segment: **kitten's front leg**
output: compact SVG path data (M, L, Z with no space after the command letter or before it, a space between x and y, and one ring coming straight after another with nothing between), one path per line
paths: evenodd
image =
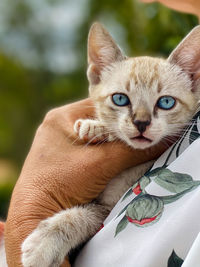
M153 165L155 161L151 161L144 163L130 168L124 171L110 181L103 192L99 195L97 199L97 203L99 203L104 206L105 206L110 210L111 210L123 195L138 179L142 177L149 168Z
M105 126L102 122L98 120L84 119L80 119L76 121L74 125L74 130L78 135L80 139L85 141L86 142L95 143L100 142L105 140L110 141L114 140L114 137L106 130Z
M26 238L22 245L22 262L24 267L59 267L64 260L65 256L69 253L71 249L76 247L82 243L86 241L96 233L102 224L104 220L108 214L108 212L103 206L95 204L90 203L80 207L76 207L62 211L47 219L39 223L38 227Z

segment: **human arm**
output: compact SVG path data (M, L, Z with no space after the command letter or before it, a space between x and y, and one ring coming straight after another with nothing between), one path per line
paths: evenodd
M37 131L31 148L23 167L21 174L18 180L12 195L6 226L5 235L5 242L8 266L11 267L17 267L21 266L21 245L23 241L36 227L40 221L47 218L64 209L89 202L97 196L105 187L109 180L126 168L133 166L157 157L167 148L163 144L145 151L133 150L120 143L107 143L99 145L91 145L87 146L79 141L73 130L74 122L79 118L91 117L94 113L92 101L88 99L55 109L49 112L40 126Z

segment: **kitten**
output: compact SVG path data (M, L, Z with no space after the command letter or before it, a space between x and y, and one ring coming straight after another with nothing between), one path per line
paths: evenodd
M91 28L88 40L88 58L89 66L87 74L90 86L89 91L96 107L97 119L76 120L74 128L80 138L92 142L97 142L104 139L111 140L119 139L131 147L139 149L144 149L154 145L169 136L177 135L182 127L191 119L197 108L200 92L200 26L196 27L178 46L172 53L167 60L149 57L128 58L124 56L107 31L97 22ZM109 183L104 191L94 203L65 210L41 222L29 237L22 244L22 261L25 267L36 267L59 266L72 248L87 240L96 233L108 213L123 194L137 179L141 177L153 162L148 162L125 171Z

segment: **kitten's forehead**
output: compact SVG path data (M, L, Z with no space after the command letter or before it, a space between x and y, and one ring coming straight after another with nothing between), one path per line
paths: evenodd
M130 84L130 89L139 91L144 90L148 92L151 90L150 94L151 93L155 91L160 92L162 87L161 83L160 74L160 66L163 62L163 60L145 57L140 57L142 58L131 58L126 62L131 65L130 66L130 72L127 78L129 80Z
M135 85L141 85L144 87L151 88L153 84L156 80L159 80L160 69L159 67L162 61L162 60L151 58L146 57L142 57L140 58L131 58L126 62L131 65L130 66L131 69L129 75L129 79L134 81Z
M179 67L171 65L167 60L157 58L147 57L138 57L136 58L129 58L126 60L120 62L116 62L114 65L109 68L104 72L102 77L105 82L106 87L109 85L110 90L118 90L123 91L129 93L136 91L138 94L146 92L148 94L160 93L160 92L164 93L167 88L168 93L175 92L175 89L179 87L183 89L190 88L190 84L188 82L188 77L183 77L185 76L181 71Z

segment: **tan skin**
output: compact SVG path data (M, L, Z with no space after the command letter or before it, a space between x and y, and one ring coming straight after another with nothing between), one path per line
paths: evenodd
M63 209L89 202L96 197L105 187L110 180L124 169L158 157L167 148L163 143L150 149L141 151L131 149L119 142L113 143L106 143L99 145L91 145L87 146L78 140L73 131L73 125L76 119L93 116L94 112L91 100L87 99L82 101L64 106L51 111L47 115L37 131L32 146L25 162L20 176L13 192L6 224L5 235L5 242L8 265L10 267L16 267L21 266L21 252L20 248L23 241L36 227L41 220L53 215ZM63 266L69 266L67 259Z
M161 0L157 1L153 0L140 0L145 3L159 2L166 6L175 10L187 13L195 14L200 20L200 1L198 0Z
M73 132L73 125L76 119L93 116L94 112L91 100L87 99L79 102L61 107L48 113L37 132L21 173L14 190L11 201L6 225L5 236L5 242L8 267L21 267L21 252L20 248L23 241L29 233L33 231L41 220L53 215L60 210L88 202L95 198L105 187L110 179L128 167L133 166L158 157L166 148L163 143L147 150L133 150L119 143L107 143L100 145L93 145L87 146L77 141L75 143L76 137ZM200 1L194 0L162 0L158 2L179 11L196 14L200 18ZM67 258L62 266L69 266ZM155 1L149 0L142 1L148 3Z

